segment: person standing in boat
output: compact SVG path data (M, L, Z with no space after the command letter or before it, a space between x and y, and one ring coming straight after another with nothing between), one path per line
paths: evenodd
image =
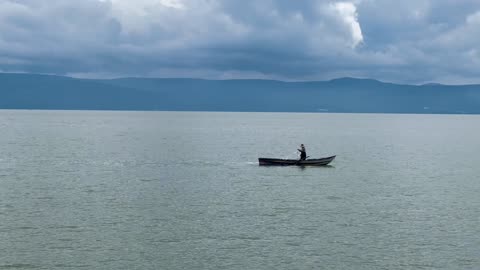
M296 149L300 152L300 160L306 160L307 156L304 144L301 144L300 149Z

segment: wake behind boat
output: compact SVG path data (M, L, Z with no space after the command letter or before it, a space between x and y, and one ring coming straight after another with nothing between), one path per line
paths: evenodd
M262 166L323 166L327 165L332 162L335 158L337 156L329 156L331 157L327 157L318 159L307 159L303 160L291 159L286 159L266 158L259 158L259 165Z

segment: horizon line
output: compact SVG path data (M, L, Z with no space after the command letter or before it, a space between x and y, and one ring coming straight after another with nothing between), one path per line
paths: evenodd
M254 78L244 78L214 79L205 78L187 77L159 77L137 76L121 76L117 77L105 78L91 78L77 77L69 75L64 75L45 73L38 73L22 72L18 71L14 72L9 72L1 71L0 75L6 74L19 75L28 75L58 77L74 79L81 80L90 80L94 81L109 80L132 79L146 79L169 80L192 80L215 81L265 81L287 83L305 83L326 82L330 82L344 80L373 81L385 84L401 85L406 86L480 86L480 83L452 84L448 84L432 82L419 84L400 83L392 82L385 81L373 78L358 77L348 76L338 77L330 79L320 80L286 80L276 79Z

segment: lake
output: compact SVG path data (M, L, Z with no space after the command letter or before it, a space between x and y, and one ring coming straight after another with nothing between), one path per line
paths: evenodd
M465 115L324 114L262 113L60 111L3 111L0 116L0 269L480 269L480 116ZM257 157L297 158L296 148L304 143L310 158L338 155L330 167L259 167Z

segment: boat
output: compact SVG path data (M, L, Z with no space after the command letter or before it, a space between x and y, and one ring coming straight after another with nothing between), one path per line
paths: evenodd
M323 158L315 159L308 159L304 160L292 159L287 159L267 158L259 158L259 165L262 166L323 166L327 165L332 162L335 158L337 156L332 156Z

